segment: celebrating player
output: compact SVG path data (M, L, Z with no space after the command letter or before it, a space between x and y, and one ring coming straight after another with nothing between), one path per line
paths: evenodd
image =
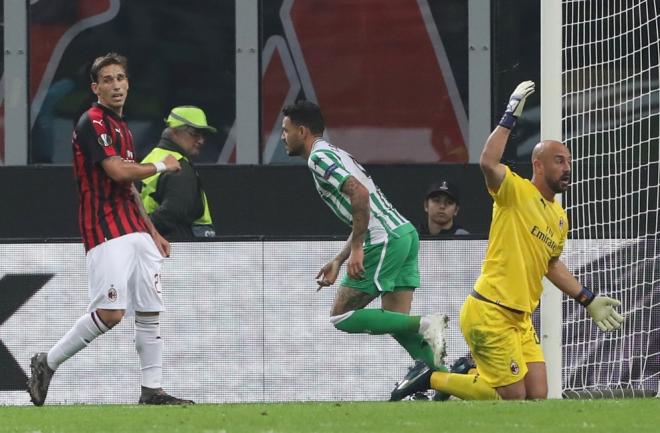
M95 60L90 70L91 88L98 98L97 102L81 116L73 133L74 170L79 192L79 224L86 252L90 301L88 313L79 318L73 327L46 353L35 354L31 360L31 376L28 382L28 391L34 404L40 406L44 404L51 379L56 369L65 361L87 346L91 341L108 331L121 321L125 314L135 314L135 345L140 359L142 388L139 404L189 404L193 402L170 396L161 389L163 341L160 337L159 314L164 309L161 296L160 273L163 256L169 256L170 245L157 231L144 211L133 181L140 180L160 172L181 170L179 162L171 154L156 163L138 164L134 161L134 148L132 135L122 115L129 87L126 58L115 53L110 53Z
M414 359L420 359L437 369L447 371L444 365L446 316L441 314L420 317L409 315L414 289L419 286L418 256L419 240L415 227L391 205L361 165L349 154L323 139L324 121L319 107L312 102L302 101L283 108L282 136L288 156L299 156L305 159L312 173L315 185L322 199L341 220L351 227L352 231L343 249L319 271L316 279L320 289L334 284L343 263L348 260L347 274L342 281L331 310L331 323L339 330L350 333L391 334ZM381 297L382 309L364 309L376 297Z
M460 326L477 366L478 374L456 374L432 371L431 367L418 364L394 392L399 398L430 387L465 399L542 399L547 397L547 380L545 363L539 340L531 320L531 314L537 308L542 291L542 277L546 277L562 291L585 307L588 315L604 333L619 329L624 319L614 309L620 301L596 294L580 284L559 259L568 231L566 213L554 196L565 191L570 183L571 155L565 145L558 141L548 140L538 143L532 153L533 175L531 181L521 178L500 162L511 130L522 112L526 98L534 92L534 83L526 80L515 89L499 125L490 135L481 154L480 164L488 191L494 200L493 212L488 247L481 274L471 294L464 303L460 315Z

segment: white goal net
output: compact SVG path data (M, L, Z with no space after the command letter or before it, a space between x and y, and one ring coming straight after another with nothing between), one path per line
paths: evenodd
M659 104L660 0L563 0L562 55L563 59L563 137L573 156L573 182L564 199L571 226L569 237L573 246L567 253L566 262L582 283L596 292L619 299L627 320L620 331L605 335L586 317L584 309L564 296L563 302L562 375L564 397L610 397L657 394L660 375L660 309L659 178L660 121Z

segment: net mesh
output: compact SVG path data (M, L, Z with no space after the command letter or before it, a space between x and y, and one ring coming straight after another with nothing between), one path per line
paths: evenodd
M584 309L564 296L563 303L563 366L562 371L564 395L575 397L634 396L657 392L660 366L660 248L658 244L659 174L659 115L658 111L659 83L659 22L657 1L621 0L586 1L580 0L563 0L563 131L565 142L573 154L573 183L564 198L571 226L569 238L582 240L582 248L572 250L566 262L581 282L594 291L620 300L627 319L621 331L603 334L585 315ZM600 254L594 254L593 248L601 248Z

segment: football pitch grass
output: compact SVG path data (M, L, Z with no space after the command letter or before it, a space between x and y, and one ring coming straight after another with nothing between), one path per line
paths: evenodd
M92 405L28 407L0 407L0 432L59 433L71 432L172 433L176 432L217 433L237 433L242 432L261 433L303 433L326 432L330 433L437 432L475 433L524 432L540 433L549 432L643 433L660 431L660 399L649 399L560 401L556 400L529 402L465 402L461 401L437 402L346 402L259 404L202 404L188 407L121 405Z

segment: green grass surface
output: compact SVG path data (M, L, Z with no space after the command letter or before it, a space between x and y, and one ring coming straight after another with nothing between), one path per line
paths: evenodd
M260 432L269 433L297 433L330 432L334 433L433 432L467 432L471 433L526 432L536 433L551 432L639 433L660 431L660 398L647 399L570 401L555 400L536 402L401 402L397 403L373 402L254 404L199 405L188 407L154 407L114 405L91 406L0 407L0 432L60 433L109 432L134 433L143 432L166 433L183 432L216 433Z

